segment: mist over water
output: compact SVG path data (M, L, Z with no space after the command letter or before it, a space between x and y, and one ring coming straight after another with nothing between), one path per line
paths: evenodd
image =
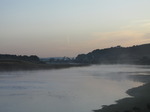
M101 108L102 105L114 104L116 100L126 97L130 97L124 92L133 87L137 87L143 83L133 81L128 79L128 75L149 75L150 70L149 66L127 65L94 65L87 67L77 67L65 69L55 70L47 70L27 71L5 72L0 72L0 111L3 112L91 112L92 110Z

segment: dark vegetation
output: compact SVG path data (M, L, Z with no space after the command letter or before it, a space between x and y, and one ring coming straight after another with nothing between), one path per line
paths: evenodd
M14 60L18 60L31 62L38 63L40 62L39 56L38 58L36 55L27 56L25 54L24 56L18 55L20 56L15 55L5 54L0 54L0 61L11 60L9 61Z
M46 69L56 69L65 68L72 67L85 66L85 64L77 64L73 63L75 64L65 63L51 63L47 64L46 62L40 60L39 57L38 57L34 55L28 56L24 56L18 55L20 56L14 55L4 54L0 54L0 71L4 71L19 70L31 70Z
M14 55L4 54L0 54L0 70L15 70L24 69L28 69L32 68L33 69L38 68L38 65L41 64L40 59L36 56L35 55L29 56L25 56L27 55L23 56L19 55L20 56Z
M98 49L88 53L89 54L80 54L76 57L75 61L78 63L82 63L97 64L150 64L150 44L143 44L145 45L141 45L129 47L122 47L120 46L114 47L103 49Z
M74 63L75 63L74 58L64 57L52 57L48 58L42 58L41 60L46 63L49 64L64 64L69 63L67 64Z

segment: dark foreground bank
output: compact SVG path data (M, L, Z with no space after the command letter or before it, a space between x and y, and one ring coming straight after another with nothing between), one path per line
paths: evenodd
M58 69L71 67L75 67L88 66L87 64L68 64L70 63L62 64L52 64L38 63L26 61L18 60L2 60L4 61L0 61L0 71L8 71L23 70L33 70L48 69Z
M95 112L150 112L150 76L148 75L139 75L137 76L129 76L130 79L142 82L146 83L145 84L139 87L133 88L128 90L127 93L127 94L131 96L132 97L122 99L117 101L116 100L116 104L113 104L108 106L106 105L107 106L102 106L102 109L96 110L92 110Z

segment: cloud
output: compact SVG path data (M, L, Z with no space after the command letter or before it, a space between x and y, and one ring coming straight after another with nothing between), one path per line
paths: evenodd
M150 33L146 33L143 37L146 39L150 39Z
M150 33L140 32L141 31L127 30L119 30L121 31L107 32L94 32L92 35L92 37L90 43L87 44L92 45L93 45L97 47L98 47L98 46L103 48L104 47L109 47L119 45L126 46L130 46L140 44L146 43L150 42Z
M119 45L129 46L137 44L150 43L150 19L143 19L139 20L135 20L128 23L130 24L126 24L126 25L121 27L118 31L108 32L94 32L92 35L93 40L92 38L92 40L93 44L100 43L101 43L101 46L107 46L109 44L110 46Z
M146 19L144 20L136 20L132 21L128 24L126 25L121 27L120 29L125 30L140 30L145 32L149 31L150 27L150 19Z

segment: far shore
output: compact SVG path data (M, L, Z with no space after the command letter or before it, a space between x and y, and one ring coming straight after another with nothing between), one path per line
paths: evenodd
M52 64L38 63L26 61L14 60L6 60L4 61L0 61L0 71L11 71L26 70L46 70L55 69L59 69L73 67L89 66L89 64L84 64L72 63L68 63Z
M126 93L132 97L130 97L118 100L117 102L116 100L116 104L108 105L106 105L102 106L102 108L98 110L92 110L95 112L150 112L150 75L135 75L133 76L129 76L129 79L136 81L143 82L144 84L142 86L134 88L127 90L127 92Z

